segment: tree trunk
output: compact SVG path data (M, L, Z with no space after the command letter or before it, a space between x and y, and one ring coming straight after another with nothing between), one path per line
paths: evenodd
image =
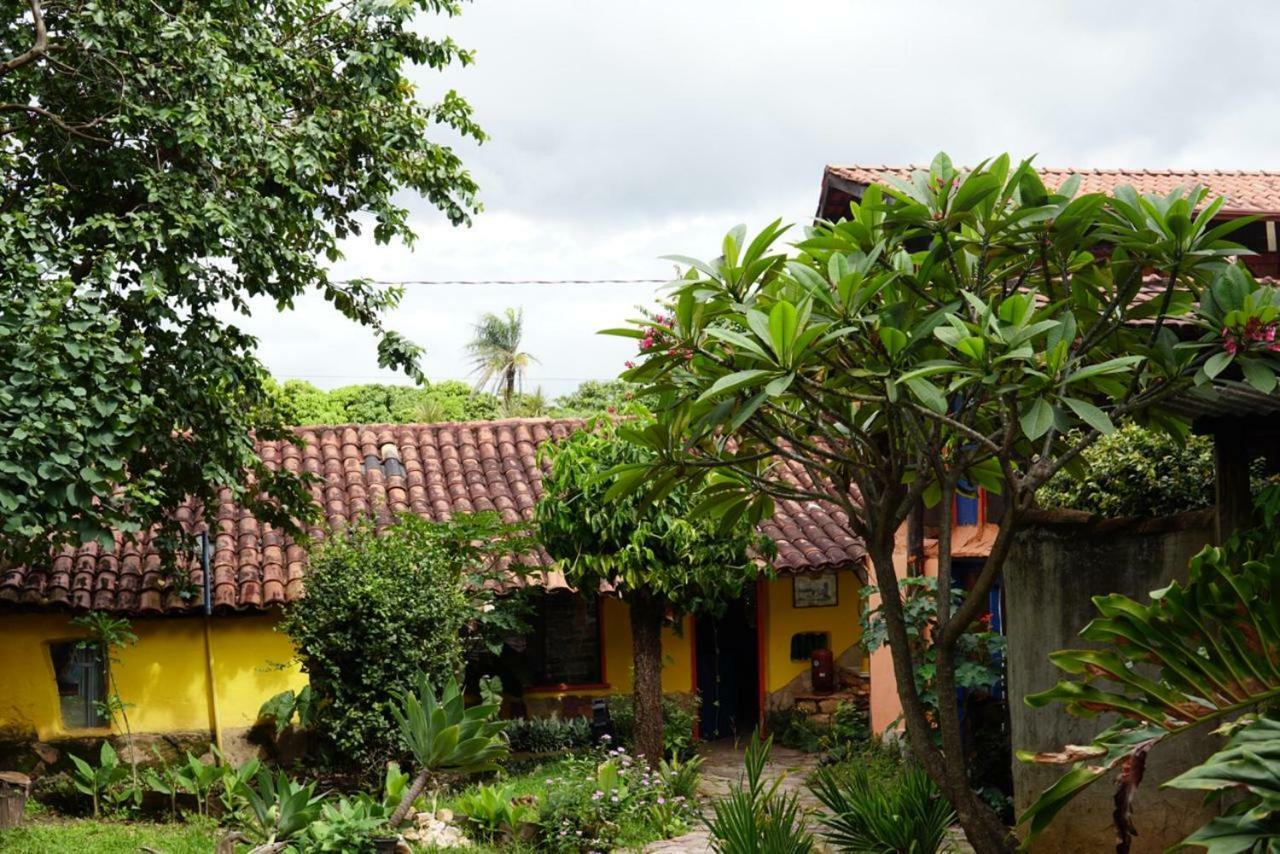
M660 598L639 594L629 601L634 660L634 688L633 701L635 722L634 751L651 766L656 767L663 757L663 730L661 673L662 664L661 631L665 614L665 602Z
M868 543L881 600L897 691L903 710L909 745L924 769L953 807L967 839L978 854L1006 854L1015 850L1015 841L998 817L968 786L964 753L945 753L934 744L931 724L914 680L915 664L912 660L896 572L893 563L893 534L888 534L880 543Z
M393 813L388 820L388 826L394 833L407 817L413 803L423 792L431 775L430 769L423 769L413 781Z

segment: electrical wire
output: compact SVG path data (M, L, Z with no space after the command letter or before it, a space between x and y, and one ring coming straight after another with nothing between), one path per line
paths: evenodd
M337 284L349 284L359 282L376 285L385 286L422 285L427 286L518 285L598 284L666 284L674 280L670 278L561 279L411 279L397 280L348 278L333 281Z

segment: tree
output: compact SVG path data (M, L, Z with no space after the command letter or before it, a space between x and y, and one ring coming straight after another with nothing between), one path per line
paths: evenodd
M573 392L556 398L552 407L552 413L558 417L588 417L607 412L616 412L625 408L635 397L635 387L631 384L618 380L603 381L588 380L582 382Z
M491 394L476 391L461 381L451 380L419 386L384 384L358 384L325 391L306 381L288 380L275 388L276 405L286 423L293 425L368 423L427 423L457 421L485 420L499 417L500 402Z
M510 407L515 394L523 385L523 379L528 366L538 360L520 349L523 332L523 310L507 308L502 316L486 312L474 326L474 336L466 349L473 362L473 373L478 374L477 389L488 387L501 394L504 407Z
M771 555L772 542L753 533L747 524L718 525L710 519L692 520L693 490L676 487L651 504L636 496L605 500L612 488L603 474L620 465L648 464L650 454L639 446L621 438L611 420L598 419L558 444L545 446L552 463L543 481L544 494L537 507L538 538L551 556L561 562L568 581L581 590L594 590L604 583L627 602L630 615L634 662L635 749L654 767L663 756L661 629L668 616L715 609L741 593L743 585L759 573L751 553Z
M340 256L340 241L371 226L376 241L413 240L406 209L395 201L401 189L424 195L457 225L477 209L474 182L450 147L435 140L434 125L481 141L468 104L451 91L436 103L420 101L405 72L410 64L440 68L472 58L451 41L420 34L412 21L417 10L455 15L454 0L349 4L288 0L267 6L222 0L180 5L131 0L31 1L0 31L0 277L0 361L11 368L0 379L0 561L39 560L52 548L93 540L110 548L114 531L130 537L154 525L180 537L172 511L190 496L208 503L222 486L263 521L290 530L311 512L311 497L296 474L270 470L255 454L254 440L286 436L251 337L230 320L262 297L285 309L306 292L318 291L341 312L378 333L381 365L414 370L419 348L383 326L382 314L399 296L369 283L333 281L325 267Z
M1159 198L1121 187L1113 195L1077 194L1077 178L1047 189L1028 161L1013 167L1006 155L962 173L940 154L930 168L888 188L871 185L844 221L815 225L788 255L772 249L786 229L775 222L748 243L744 227L729 233L715 261L678 258L690 271L672 292L669 317L640 319L618 333L640 340L640 363L623 375L659 399L656 424L621 430L655 459L616 470L618 491L636 491L657 502L669 489L701 488L700 510L728 521L763 518L775 497L832 502L846 514L850 532L864 541L883 601L882 612L910 746L953 806L971 844L980 852L1006 851L1012 844L1007 829L969 787L957 708L942 702L931 721L916 685L893 554L896 533L922 502L949 504L961 482L1004 494L1000 529L984 568L958 608L951 605L951 514L940 513L935 682L938 697L954 696L958 642L980 614L1009 552L1012 536L1041 486L1105 434L1127 421L1185 436L1187 421L1166 403L1231 367L1264 393L1276 387L1274 339L1280 299L1229 257L1243 251L1224 237L1243 222L1213 223L1223 204L1196 187Z

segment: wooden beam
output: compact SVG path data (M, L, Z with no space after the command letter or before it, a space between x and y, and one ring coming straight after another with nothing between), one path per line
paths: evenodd
M1239 419L1222 419L1214 424L1213 433L1214 445L1216 517L1216 542L1221 545L1235 532L1249 526L1252 513L1252 504L1249 479L1250 460L1242 423Z

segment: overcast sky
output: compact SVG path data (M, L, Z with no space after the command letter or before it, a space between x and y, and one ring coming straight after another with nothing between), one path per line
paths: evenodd
M1113 167L1279 168L1280 104L1271 55L1280 35L1280 6L1272 2L959 2L772 0L648 0L475 0L457 20L424 18L421 26L449 34L478 55L470 68L415 74L425 97L453 87L471 101L490 142L460 148L479 183L485 208L470 229L453 228L424 201L406 197L420 239L413 251L353 239L335 274L388 279L665 278L673 269L661 254L715 256L721 235L739 221L756 228L779 216L794 222L813 216L825 163L925 163L941 148L960 163L1008 150L1014 157L1036 154L1044 166ZM584 379L613 377L633 350L626 340L597 336L655 298L649 285L412 286L389 324L427 348L425 370L432 379L466 378L465 343L480 312L524 307L527 350L538 358L528 383L560 395ZM312 299L284 316L265 306L246 325L261 338L261 356L278 378L305 378L323 387L400 377L377 371L372 335Z

